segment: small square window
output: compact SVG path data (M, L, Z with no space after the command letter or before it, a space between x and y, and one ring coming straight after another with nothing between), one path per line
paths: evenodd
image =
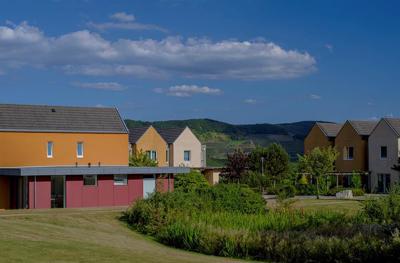
M114 185L117 186L123 186L128 184L128 182L127 175L114 175Z
M380 155L381 159L387 159L388 153L388 151L387 146L381 146L381 153Z
M83 175L83 185L86 186L97 186L97 175Z
M184 151L184 161L190 161L191 159L191 151L186 151L188 150Z
M47 158L52 158L53 156L53 142L49 141L47 144Z
M83 158L84 154L84 146L83 142L78 142L77 145L77 157L79 158Z

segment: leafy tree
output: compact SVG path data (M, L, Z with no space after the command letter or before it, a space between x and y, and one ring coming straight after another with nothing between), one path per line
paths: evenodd
M129 166L140 167L154 167L158 166L158 165L157 161L150 159L150 157L145 153L141 150L140 151L133 154L129 157Z
M226 166L223 172L222 171L222 176L226 178L228 182L229 181L235 181L239 182L241 178L245 172L248 168L248 155L245 153L240 149L236 149L233 153L229 154L228 152L227 157L227 161Z
M273 181L274 189L276 185L276 181L279 181L283 179L287 176L289 169L289 156L285 149L279 144L273 143L266 148L265 156L264 160L265 166L265 172Z
M312 150L309 154L302 156L299 155L299 166L302 170L303 173L308 173L312 175L316 179L317 191L317 199L319 199L319 195L320 191L319 186L319 181L322 176L328 176L328 174L334 172L335 168L334 163L338 156L338 152L334 148L330 147L321 149L317 147Z
M207 181L203 175L198 171L193 171L193 170L188 174L179 174L175 176L175 190L178 191L187 192L191 192L208 188L209 186L208 182Z
M262 172L266 170L265 169L266 166L265 161L268 152L267 148L257 146L249 155L249 169L252 171L263 173ZM262 166L263 163L263 168Z

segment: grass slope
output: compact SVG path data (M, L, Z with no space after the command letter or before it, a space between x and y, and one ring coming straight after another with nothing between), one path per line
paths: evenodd
M140 235L129 229L126 224L118 219L121 214L122 209L53 209L55 210L29 211L24 210L16 211L0 211L0 262L141 262L145 263L152 262L237 262L237 260L207 256L178 250L166 247Z
M257 145L265 147L274 142L280 143L294 160L298 154L303 152L303 140L315 122L313 121L308 121L292 123L276 124L268 124L236 125L231 124L209 119L190 119L188 120L177 120L149 122L130 120L126 120L127 128L139 127L151 125L157 128L184 127L189 126L202 142L207 145L207 166L222 166L225 161L227 152L232 152L236 147L248 151L254 149Z

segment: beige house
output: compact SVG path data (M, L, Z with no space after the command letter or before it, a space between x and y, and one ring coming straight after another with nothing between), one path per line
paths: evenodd
M167 143L168 147L167 149L168 155L169 166L180 166L196 168L205 167L206 165L205 152L205 148L194 134L188 126L184 128L178 128L158 129L158 131Z
M370 135L368 143L369 149L369 166L370 176L369 180L370 186L372 192L378 192L382 193L387 192L389 188L395 184L400 182L399 178L400 174L399 172L392 169L393 165L398 164L400 155L400 119L387 118L383 118L378 124Z

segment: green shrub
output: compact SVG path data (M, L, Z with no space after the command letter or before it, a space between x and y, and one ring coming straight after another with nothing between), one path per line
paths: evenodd
M301 184L297 185L296 186L296 191L298 195L316 195L317 192L316 185L312 184L308 184L304 185Z
M278 187L278 197L279 199L283 199L295 197L296 193L296 188L292 185L282 185Z
M175 180L174 185L176 191L188 192L205 189L209 187L209 185L207 181L203 175L198 171L191 171L190 173L186 174L178 174L175 176Z
M352 190L351 188L353 195L354 196L363 196L365 193L363 189L359 188L353 188Z
M400 189L397 185L390 192L388 196L383 197L375 199L366 200L364 203L363 212L370 221L382 224L400 224L400 195L399 193Z

